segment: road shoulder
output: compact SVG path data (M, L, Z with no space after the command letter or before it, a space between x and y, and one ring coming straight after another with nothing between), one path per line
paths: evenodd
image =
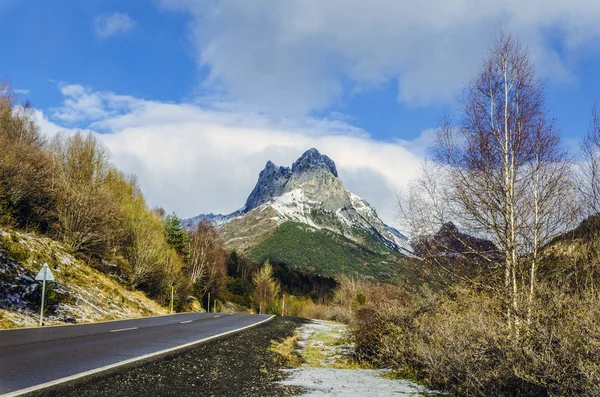
M34 396L105 396L109 397L122 396L179 396L183 395L210 396L232 395L239 396L283 396L300 393L300 388L277 384L285 376L280 370L286 366L269 349L273 340L282 340L290 336L304 320L277 317L271 321L229 336L224 337L156 361L98 376L91 379L81 380L73 384L69 383L36 392Z

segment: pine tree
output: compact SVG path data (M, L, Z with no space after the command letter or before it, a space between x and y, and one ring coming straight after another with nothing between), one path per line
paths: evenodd
M182 255L188 241L188 236L186 232L183 227L181 219L174 212L166 217L164 222L165 228L165 232L168 244L174 249Z

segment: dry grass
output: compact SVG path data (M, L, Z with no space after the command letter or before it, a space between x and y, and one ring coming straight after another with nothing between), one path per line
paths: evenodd
M7 329L16 328L19 326L9 319L5 318L5 317L1 312L0 314L0 329Z
M300 338L300 334L296 333L295 334L285 339L281 342L271 341L271 346L269 350L277 355L283 359L286 364L295 367L299 367L302 363L302 359L296 350L297 343Z
M588 396L600 396L600 297L596 295L574 296L565 293L559 289L541 286L531 326L523 328L518 339L508 332L502 313L501 299L492 294L463 287L456 287L448 291L369 303L357 311L352 330L358 359L394 369L398 374L457 395Z
M62 324L62 317L73 317L79 322L88 322L166 314L167 310L141 292L128 290L117 281L86 264L69 253L62 245L51 239L27 233L14 231L6 228L0 228L0 248L6 257L20 266L23 272L34 278L43 263L48 263L60 287L69 293L63 297L68 301L59 303L60 318L48 317L46 324ZM33 312L18 312L5 309L0 311L5 321L0 320L0 329L11 325L24 326L36 325L38 315Z

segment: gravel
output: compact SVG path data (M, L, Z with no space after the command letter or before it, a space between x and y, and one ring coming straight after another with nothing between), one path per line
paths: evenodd
M68 383L35 394L41 396L105 396L109 397L128 396L279 396L298 395L303 388L276 383L287 377L282 370L287 367L280 357L268 350L272 340L280 341L293 334L295 329L305 320L287 317L278 317L268 322L246 330L193 348L159 360L142 364L74 383Z

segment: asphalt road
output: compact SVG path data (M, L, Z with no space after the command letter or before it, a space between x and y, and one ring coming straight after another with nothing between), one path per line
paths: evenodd
M186 313L175 315L80 325L10 330L0 331L0 394L6 394L137 358L165 350L192 343L203 339L249 326L267 319L271 316L261 315L214 313Z

